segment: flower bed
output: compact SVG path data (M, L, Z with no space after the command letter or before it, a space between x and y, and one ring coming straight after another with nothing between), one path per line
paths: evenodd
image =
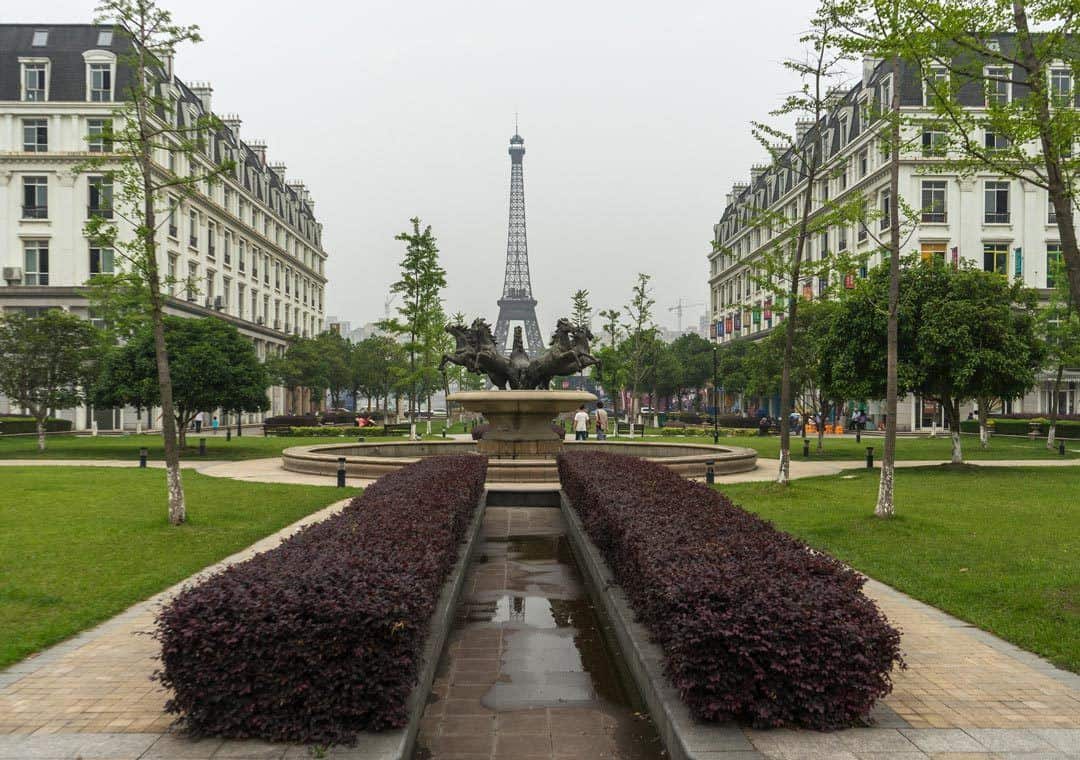
M662 466L631 457L595 452L572 452L558 457L562 486L588 534L604 556L638 616L665 654L665 672L695 717L709 722L738 718L759 727L797 726L820 729L844 728L867 716L876 700L891 692L890 669L902 662L899 652L900 635L861 590L866 579L830 556L814 552L790 536L742 510L713 490L682 478Z
M429 622L446 579L458 558L460 542L484 488L486 459L474 455L433 457L381 478L336 516L302 530L276 548L230 568L177 595L158 617L157 635L162 645L161 682L174 692L166 710L181 715L187 727L197 734L310 743L350 743L360 731L401 727L408 722L407 700L416 682Z

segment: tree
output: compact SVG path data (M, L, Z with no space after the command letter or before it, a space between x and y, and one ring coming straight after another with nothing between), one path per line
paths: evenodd
M163 323L172 376L175 383L174 423L179 433L179 446L186 447L186 427L200 411L221 408L239 412L264 410L268 406L266 394L271 382L266 368L259 360L253 345L234 326L220 319L183 318L166 316ZM146 325L134 334L129 341L107 354L93 391L94 403L104 406L130 405L140 407L160 406L160 385L157 380L156 342L152 326Z
M755 362L757 355L763 353L758 344L746 339L739 339L719 345L717 352L717 369L718 381L725 393L770 396L778 392L779 386L766 388L758 387L752 380L751 374L763 377L764 373L758 375ZM716 414L721 414L724 410L724 400L720 397Z
M640 408L640 391L644 384L648 369L647 360L656 332L656 327L652 320L655 299L650 297L649 283L651 276L640 272L633 288L630 302L624 307L629 321L622 326L626 336L622 349L625 359L627 377L631 390L630 430L632 436L634 416Z
M288 410L298 414L301 406L300 389L307 389L313 404L317 405L330 385L331 361L324 344L316 338L301 338L293 337L282 355L269 357L266 363L267 371L274 380L289 389L293 397Z
M75 406L86 399L85 389L93 378L97 359L103 346L101 332L87 321L59 310L50 310L33 317L15 313L0 318L0 391L26 410L36 419L39 452L46 449L45 423L50 411Z
M417 404L421 387L436 369L438 360L432 346L443 329L445 317L442 307L441 291L446 285L445 271L439 263L439 250L429 225L421 231L419 217L413 217L410 221L413 232L401 232L394 239L406 243L406 252L400 264L401 278L391 286L391 292L402 295L403 303L397 310L399 317L385 320L379 323L380 328L394 335L407 336L404 347L409 356L408 374L403 379L409 389L410 436L414 438Z
M328 331L318 335L314 339L316 350L321 354L323 365L325 388L330 393L331 405L335 408L340 408L342 404L342 398L348 389L352 377L350 357L352 347L349 341L344 338L338 332Z
M903 37L907 58L921 63L921 74L929 91L933 117L925 126L939 133L942 170L967 173L988 169L999 176L1017 178L1048 193L1060 236L1061 252L1072 304L1080 308L1080 257L1073 214L1080 206L1075 188L1080 162L1075 146L1080 138L1080 113L1076 108L1077 61L1080 57L1080 17L1074 2L1059 0L919 0L916 5L922 33ZM960 99L973 91L986 93L985 108L963 107ZM988 131L996 137L989 147L983 136Z
M1054 447L1058 416L1062 411L1060 397L1065 367L1080 366L1080 314L1071 302L1071 293L1061 265L1056 263L1051 273L1052 288L1049 301L1040 313L1041 327L1045 340L1048 366L1053 367L1055 380L1052 389L1047 446L1048 451Z
M900 159L903 148L903 116L900 106L902 64L910 53L908 39L921 31L921 23L913 4L922 0L824 0L819 11L841 30L836 42L846 53L885 61L889 71L891 86L888 91L888 102L879 102L876 115L882 147L889 159L888 207L883 221L888 229L888 236L881 246L886 253L889 266L889 287L887 297L885 399L886 426L875 515L882 518L892 517L895 512L894 496L897 407L899 392L899 313L902 234L901 214L910 220L913 211L904 204L900 192Z
M572 295L572 307L571 322L575 327L591 331L592 321L592 309L589 303L589 291L586 289L579 289Z
M368 410L372 409L370 401L374 398L379 409L379 399L386 400L395 387L395 378L406 361L402 347L388 336L375 334L355 345L350 357L351 378L350 384L355 403L359 393L363 393L368 400ZM383 408L386 412L385 402Z
M92 215L84 231L94 245L111 248L124 264L129 301L141 302L152 330L158 389L156 396L161 404L170 524L182 524L187 516L179 461L173 379L165 343L163 279L159 271L157 238L158 226L168 216L159 212L168 201L163 192L167 190L187 194L210 184L219 173L231 168L231 162L216 163L207 155L207 134L221 128L220 121L208 114L190 122L178 119L168 86L171 74L164 62L171 59L177 47L186 42L198 43L201 39L197 26L177 26L169 12L158 7L153 0L103 0L97 9L102 22L114 24L119 38L130 42L129 49L118 60L127 72L126 89L101 137L114 148L112 153L86 161L82 170L108 169L112 198L102 191L111 214ZM191 170L182 177L167 170L161 156L182 157ZM120 235L116 221L122 221L131 235Z
M688 333L676 339L670 346L670 353L677 369L676 380L674 391L678 396L678 406L682 409L683 398L690 393L706 387L712 381L712 364L713 344L696 334Z

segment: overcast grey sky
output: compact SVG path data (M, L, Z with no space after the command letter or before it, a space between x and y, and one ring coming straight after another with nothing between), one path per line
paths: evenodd
M532 282L543 332L569 310L569 296L578 286L591 290L594 309L623 306L638 271L653 274L658 323L674 327L676 316L667 310L681 297L691 304L707 302L707 245L732 181L748 177L749 165L765 156L750 135L748 121L761 118L798 84L780 63L799 49L797 39L814 7L814 0L757 0L753 2L502 2L407 0L162 0L179 22L200 24L205 42L179 50L176 71L184 81L209 81L214 87L214 111L242 116L242 137L267 140L269 160L286 162L290 179L304 179L313 194L329 254L327 312L358 323L382 317L383 299L396 275L402 247L393 238L415 214L434 227L448 274L446 309L495 320L503 276L509 192L508 142L516 109L526 146L525 189ZM81 22L91 20L94 0L46 0L33 4L7 4L3 14L7 21ZM688 309L686 319L695 325L702 308Z

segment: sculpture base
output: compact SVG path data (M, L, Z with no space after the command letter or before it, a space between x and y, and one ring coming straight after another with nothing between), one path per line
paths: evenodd
M451 394L447 400L460 404L470 411L481 413L491 428L478 443L478 451L490 457L502 459L524 459L553 458L562 450L563 438L552 430L551 424L560 413L572 411L597 399L595 395L582 391L519 390L515 391L468 391Z

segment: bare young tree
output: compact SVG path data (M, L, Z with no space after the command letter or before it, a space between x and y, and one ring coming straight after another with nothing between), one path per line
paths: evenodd
M84 231L95 245L113 249L124 265L113 292L123 291L126 302L142 305L152 327L161 406L170 524L178 525L186 521L186 505L180 469L172 384L164 327L165 286L169 284L159 270L157 233L168 218L166 190L183 195L205 188L232 165L229 161L216 162L210 150L210 135L222 126L212 114L185 120L171 94L171 60L178 45L201 41L197 26L176 25L170 13L151 0L106 0L97 9L101 23L112 23L128 48L119 59L128 72L128 83L110 122L96 138L111 149L80 167L84 171L107 170L112 196L99 214L93 214ZM189 168L183 176L169 169L171 155Z

